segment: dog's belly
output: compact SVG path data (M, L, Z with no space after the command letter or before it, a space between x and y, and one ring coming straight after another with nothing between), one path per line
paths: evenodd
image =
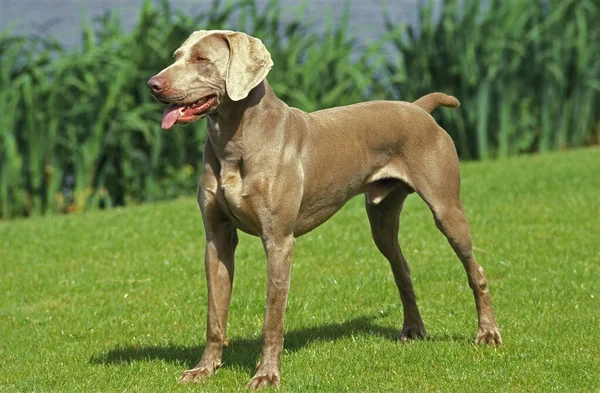
M338 205L329 204L331 205L317 207L313 206L304 210L300 211L294 227L294 236L297 237L301 236L311 231L325 222L335 214L345 204L345 200Z
M294 233L296 237L307 233L324 223L336 213L351 199L360 194L365 194L367 203L375 205L380 203L384 199L393 191L400 189L407 194L414 192L401 165L397 163L390 163L375 170L366 171L359 177L367 178L363 182L357 181L346 183L342 180L329 184L324 188L317 187L312 189L303 199L294 228ZM360 173L357 168L356 173Z
M350 199L359 194L365 192L365 184L358 183L348 187L348 185L334 188L331 186L318 192L305 194L300 207L294 228L294 235L297 237L307 233L324 223L342 208ZM344 184L342 182L337 184Z

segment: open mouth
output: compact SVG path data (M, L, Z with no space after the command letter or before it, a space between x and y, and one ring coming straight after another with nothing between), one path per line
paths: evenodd
M172 104L165 109L163 113L162 128L165 129L169 129L176 124L186 124L198 120L204 116L208 110L216 104L217 100L216 95L209 95L191 104L185 105L180 105Z

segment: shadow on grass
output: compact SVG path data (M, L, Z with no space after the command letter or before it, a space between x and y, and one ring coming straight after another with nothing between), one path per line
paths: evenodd
M381 316L363 316L341 323L337 323L285 332L284 349L289 352L295 352L315 342L322 341L335 341L342 338L365 334L382 337L391 341L398 341L400 330L395 328L380 326L373 322ZM173 344L167 345L156 345L139 346L135 345L121 346L111 350L104 354L94 355L89 361L94 364L110 364L127 363L157 359L180 364L187 368L191 368L196 365L202 354L203 346L184 346ZM261 344L260 338L240 339L233 338L223 352L222 363L224 367L236 366L245 369L250 373L254 372L260 352ZM445 341L468 342L469 338L462 335L449 335L445 334L441 336L428 337L426 341Z

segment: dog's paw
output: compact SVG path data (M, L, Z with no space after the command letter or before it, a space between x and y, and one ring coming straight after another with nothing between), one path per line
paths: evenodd
M426 336L426 329L421 325L414 325L404 326L401 333L400 338L401 342L406 342L410 340L421 339Z
M275 366L276 365L263 367L259 365L255 374L248 384L249 388L254 390L269 386L270 385L276 388L280 386L280 374L279 367Z
M491 326L493 327L481 328L479 330L477 336L475 340L475 345L483 344L494 345L498 345L502 344L502 339L499 330L496 326Z
M194 382L196 383L201 382L205 380L209 377L216 373L221 364L217 365L209 366L201 366L199 365L194 368L189 370L185 370L179 379L177 383L190 383Z

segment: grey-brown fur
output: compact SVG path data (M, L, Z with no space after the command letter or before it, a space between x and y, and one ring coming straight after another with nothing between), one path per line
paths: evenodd
M404 340L423 337L426 333L415 299L408 266L398 243L399 214L406 196L415 191L430 207L437 226L445 235L464 266L475 298L479 325L475 343L500 344L501 338L493 313L486 279L473 254L469 225L460 198L460 182L458 158L451 138L428 113L440 105L458 107L458 99L439 93L433 93L414 102L375 101L308 113L288 106L277 98L265 78L272 64L269 53L259 40L241 33L226 31L200 31L192 34L177 52L177 61L151 79L149 84L157 98L166 103L189 104L208 94L217 95L217 104L197 118L208 116L208 138L204 148L204 166L198 190L198 199L206 231L205 261L208 291L207 341L203 356L197 366L184 372L179 381L199 381L215 373L221 363L222 348L226 343L226 324L234 271L234 256L238 229L261 238L267 257L268 290L266 311L262 334L262 354L254 376L248 384L253 388L280 384L280 357L283 346L284 313L289 286L292 255L296 238L326 221L351 198L365 193L367 212L375 244L391 265L404 309L404 320L400 338Z

